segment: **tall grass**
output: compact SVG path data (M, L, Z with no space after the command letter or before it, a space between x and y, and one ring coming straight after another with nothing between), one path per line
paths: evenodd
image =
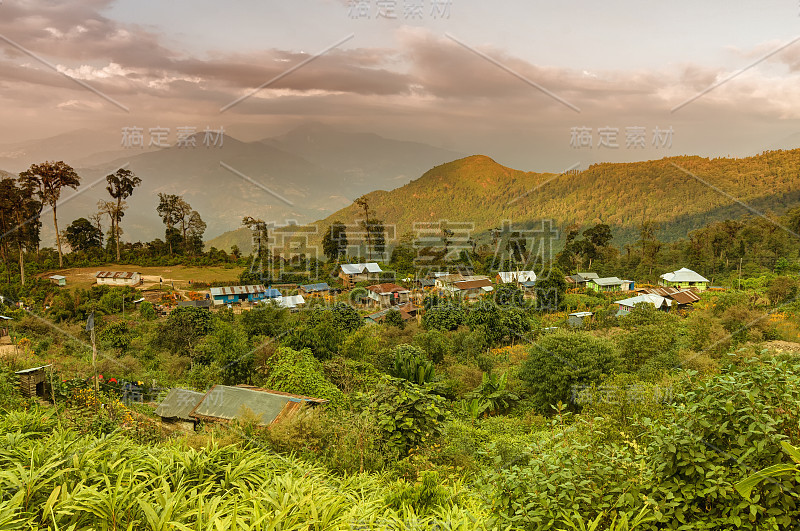
M298 459L284 457L262 449L231 445L194 449L178 442L162 446L139 445L119 433L106 436L81 435L74 431L59 428L51 410L13 411L0 417L0 529L101 530L277 530L436 529L461 530L490 529L488 509L459 484L447 487L447 500L420 515L412 505L393 510L385 499L397 481L385 475L366 474L338 477Z

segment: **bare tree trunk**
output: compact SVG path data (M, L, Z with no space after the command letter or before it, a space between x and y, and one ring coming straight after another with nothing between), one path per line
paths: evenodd
M120 255L120 232L119 228L120 220L121 198L118 198L117 203L117 210L114 217L115 219L114 230L116 249L116 261L118 262L121 260Z
M54 202L53 206L53 210L54 226L56 234L56 239L59 258L59 268L63 268L63 257L60 236L57 223L56 205Z
M23 250L22 243L18 244L19 248L19 261L21 280L21 285L24 286L25 284L24 260Z

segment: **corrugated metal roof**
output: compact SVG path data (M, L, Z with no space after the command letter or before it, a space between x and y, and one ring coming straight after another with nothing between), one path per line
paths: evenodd
M578 272L576 274L586 281L599 278L598 274L594 272Z
M700 296L691 289L682 290L671 286L666 287L650 288L642 288L636 291L640 293L653 294L673 299L680 304L690 304L700 300Z
M469 280L457 282L454 283L453 286L460 290L464 290L481 288L488 287L492 286L492 282L487 279L483 280Z
M317 283L302 285L300 287L303 291L310 292L329 291L330 287L327 283L323 282L321 283Z
M262 285L245 285L243 286L212 287L210 290L212 296L246 295L253 294L266 293L267 289Z
M96 273L95 277L98 278L128 279L134 278L134 276L140 274L137 272L121 272L105 271L101 271Z
M679 304L691 304L700 300L700 296L696 293L690 290L684 290L671 295L669 296Z
M378 294L401 293L409 293L409 290L401 286L391 283L382 283L380 284L372 285L367 287L367 290L371 291Z
M377 263L359 263L357 264L341 264L341 270L346 274L361 274L365 272L376 273L383 272Z
M18 371L15 372L15 374L25 374L38 371L51 366L53 364L47 364L47 365L31 368Z
M605 277L603 278L599 278L591 279L594 283L601 286L620 285L624 284L626 282L616 277Z
M584 312L578 312L570 313L569 316L580 317L588 317L593 315L593 313L591 312L586 311Z
M681 268L679 270L661 275L661 278L668 282L709 282L709 280L694 271L687 268Z
M290 308L296 308L297 306L305 303L305 299L300 295L294 295L292 296L287 296L279 297L275 300L281 307Z
M190 421L194 420L190 415L191 411L196 407L205 396L205 393L195 391L181 388L172 388L164 399L155 410L155 413L162 418L177 418L183 420Z
M258 420L259 425L268 425L275 421L289 404L293 403L299 406L304 402L322 403L326 402L325 400L257 388L248 386L237 387L214 385L189 415L195 418L213 420L231 420L241 417L247 411L251 412ZM295 405L289 408L294 409Z
M670 307L672 301L659 295L651 294L642 294L631 298L615 301L615 304L617 304L628 307L632 307L636 304L641 303L646 303L653 304L656 308L660 308L665 304Z
M66 277L62 275L52 275L47 278L58 280L66 279Z

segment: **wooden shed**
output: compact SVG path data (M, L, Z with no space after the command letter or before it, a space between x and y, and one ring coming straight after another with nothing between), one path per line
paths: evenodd
M21 370L14 373L18 376L21 394L25 397L30 398L48 398L50 395L50 387L45 369L51 366L49 363L48 365Z

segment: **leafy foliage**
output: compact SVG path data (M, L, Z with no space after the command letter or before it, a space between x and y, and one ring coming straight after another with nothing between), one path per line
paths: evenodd
M551 405L557 402L570 403L570 409L579 409L572 399L576 389L598 383L605 377L611 375L619 369L621 364L619 353L610 341L595 337L587 332L560 332L545 336L529 348L530 356L522 365L519 376L528 386L531 398L538 409L543 413L549 412Z

